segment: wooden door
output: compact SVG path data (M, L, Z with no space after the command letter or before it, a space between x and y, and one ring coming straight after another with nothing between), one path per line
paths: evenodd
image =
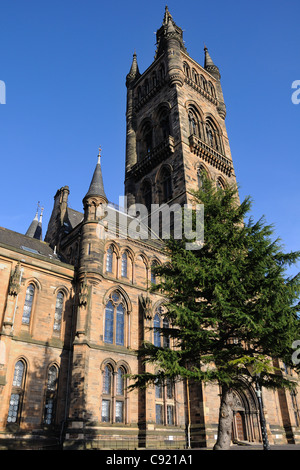
M241 412L237 411L235 415L236 424L237 436L237 437L239 441L243 441L245 440L244 423L244 418Z

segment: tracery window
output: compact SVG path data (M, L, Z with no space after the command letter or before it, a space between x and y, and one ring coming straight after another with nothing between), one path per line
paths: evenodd
M19 360L15 365L11 394L10 398L8 414L7 419L7 423L16 423L20 421L20 416L23 398L24 393L25 379L25 364L23 360Z
M33 284L29 284L26 290L25 302L24 303L22 319L22 323L25 324L29 325L32 311L34 296L35 292L35 288Z
M126 375L127 371L125 366L117 366L115 367L111 364L107 364L103 371L102 401L101 410L101 418L102 422L113 423L126 423Z
M110 298L106 305L105 310L104 337L104 342L106 343L119 345L124 346L125 342L125 314L126 310L123 298L121 296L118 292L114 291L110 296Z

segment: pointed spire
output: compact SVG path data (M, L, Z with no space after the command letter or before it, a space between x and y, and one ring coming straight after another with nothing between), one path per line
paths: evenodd
M35 216L30 225L25 235L31 237L31 238L35 238L41 240L42 238L42 230L41 219L42 215L41 213L40 220L39 222L38 217L39 201L38 204Z
M167 41L170 39L176 39L179 43L180 49L186 52L186 50L183 39L183 32L181 28L177 26L167 6L165 6L165 10L162 25L157 31L156 34L157 47L155 57L155 59L159 57L167 48Z
M126 82L128 82L132 81L137 78L141 75L139 71L137 60L137 56L136 51L134 51L132 63L131 68L126 78Z
M210 55L206 46L205 44L204 46L205 57L204 64L204 68L212 75L219 79L220 77L219 69L214 63Z
M168 8L167 4L165 7L165 11L163 21L163 25L168 25L169 19L173 19L171 14L170 13L168 9Z
M89 189L84 199L88 197L96 196L100 196L103 197L107 201L106 195L104 189L102 173L101 164L101 147L99 147L98 159L96 167L93 176Z

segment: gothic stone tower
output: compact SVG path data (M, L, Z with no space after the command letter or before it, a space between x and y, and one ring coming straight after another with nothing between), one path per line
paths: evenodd
M204 66L200 65L188 55L183 39L182 29L176 25L166 6L163 23L156 33L157 41L157 48L154 61L142 75L139 71L136 54L134 54L131 69L127 76L127 126L126 149L125 192L129 206L134 203L143 203L149 208L151 204L174 203L182 204L192 202L191 190L197 189L201 184L201 173L204 172L221 187L227 184L235 183L235 176L225 124L226 110L221 86L219 69L213 62L206 47Z

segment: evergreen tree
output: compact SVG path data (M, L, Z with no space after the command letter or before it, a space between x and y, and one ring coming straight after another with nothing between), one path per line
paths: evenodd
M227 449L230 444L233 414L232 409L233 390L244 386L243 375L250 384L254 376L249 371L250 365L261 387L292 387L293 383L283 376L276 361L282 360L287 365L294 368L292 358L294 341L300 339L298 314L299 308L300 274L287 278L286 271L288 266L294 265L300 256L300 252L283 253L279 240L272 240L273 227L266 224L263 218L254 223L251 217L245 222L252 205L249 197L242 202L238 201L237 188L216 189L210 181L205 180L202 189L195 194L195 201L204 205L204 245L200 250L186 250L186 240L166 240L165 247L169 262L155 269L160 281L153 288L153 292L159 292L166 297L166 315L171 328L161 328L161 335L170 337L173 348L157 347L146 342L139 352L145 363L145 372L131 377L135 380L132 387L144 387L159 380L188 380L192 382L214 382L222 388L218 439L214 449ZM153 364L156 368L147 367L147 363Z

